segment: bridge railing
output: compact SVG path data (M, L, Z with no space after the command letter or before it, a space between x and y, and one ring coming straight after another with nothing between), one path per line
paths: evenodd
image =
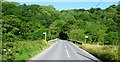
M69 39L67 40L75 44L81 44L82 45L84 43L76 40Z

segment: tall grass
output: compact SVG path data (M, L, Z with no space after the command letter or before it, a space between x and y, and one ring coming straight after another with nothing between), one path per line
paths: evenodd
M79 47L87 51L95 56L104 62L119 62L120 60L120 58L118 56L118 45L95 45L86 44L82 45L79 45Z
M2 60L2 42L0 40L0 60Z
M41 52L48 47L49 47L49 45L46 41L42 40L41 41L39 40L37 41L23 41L9 42L3 43L3 60L11 61L12 60L27 60L40 52ZM4 51L5 48L6 51Z

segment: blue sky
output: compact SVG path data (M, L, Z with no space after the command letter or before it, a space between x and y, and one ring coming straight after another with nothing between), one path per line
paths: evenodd
M8 0L6 1L10 1L23 2L100 2L98 1L107 2L118 2L120 0Z
M6 1L10 1L19 2L21 4L27 3L25 4L29 5L32 4L45 5L43 6L53 5L57 10L61 10L74 9L89 9L93 7L94 9L100 1L101 1L100 5L98 7L102 8L103 9L104 9L110 6L111 5L116 4L117 5L119 1L120 0L8 0Z
M32 4L45 5L43 6L53 5L57 10L61 10L74 9L89 9L93 7L94 8L97 6L98 2L20 2L20 4L22 4L26 3L28 5ZM103 9L104 9L110 6L111 5L116 4L117 6L118 2L101 2L98 7L102 8Z

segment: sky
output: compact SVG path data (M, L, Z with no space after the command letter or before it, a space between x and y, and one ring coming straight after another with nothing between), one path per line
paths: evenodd
M58 10L62 10L75 9L89 9L93 7L94 8L96 8L96 6L102 9L104 9L110 6L111 5L115 4L116 6L118 4L119 0L68 0L70 1L66 0L7 0L10 1L19 2L20 4L24 4L24 3L28 5L34 4L41 5L45 6L52 5ZM98 3L101 2L100 4Z
M102 0L99 0L7 0L10 1L23 2L98 2ZM101 1L104 2L116 2L120 1L120 0L103 0Z
M74 9L89 9L93 7L93 8L97 8L95 7L98 5L98 7L104 9L110 6L111 5L116 4L117 6L118 2L101 2L99 5L98 4L99 2L19 2L22 4L26 3L28 5L32 4L45 5L43 6L53 5L57 10L61 10Z

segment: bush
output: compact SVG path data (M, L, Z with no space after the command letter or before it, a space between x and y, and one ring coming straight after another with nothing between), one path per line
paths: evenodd
M34 55L42 51L50 45L45 41L42 40L42 41L37 40L39 41L23 41L9 42L3 43L3 54L2 52L3 56L3 60L8 60L6 61L10 60L8 61L13 60L26 60L33 56Z
M118 46L114 45L103 45L105 46L97 45L80 45L79 47L84 49L98 58L104 62L111 62L115 61L116 62L120 61L120 59L118 57L118 53L117 55L118 51Z

